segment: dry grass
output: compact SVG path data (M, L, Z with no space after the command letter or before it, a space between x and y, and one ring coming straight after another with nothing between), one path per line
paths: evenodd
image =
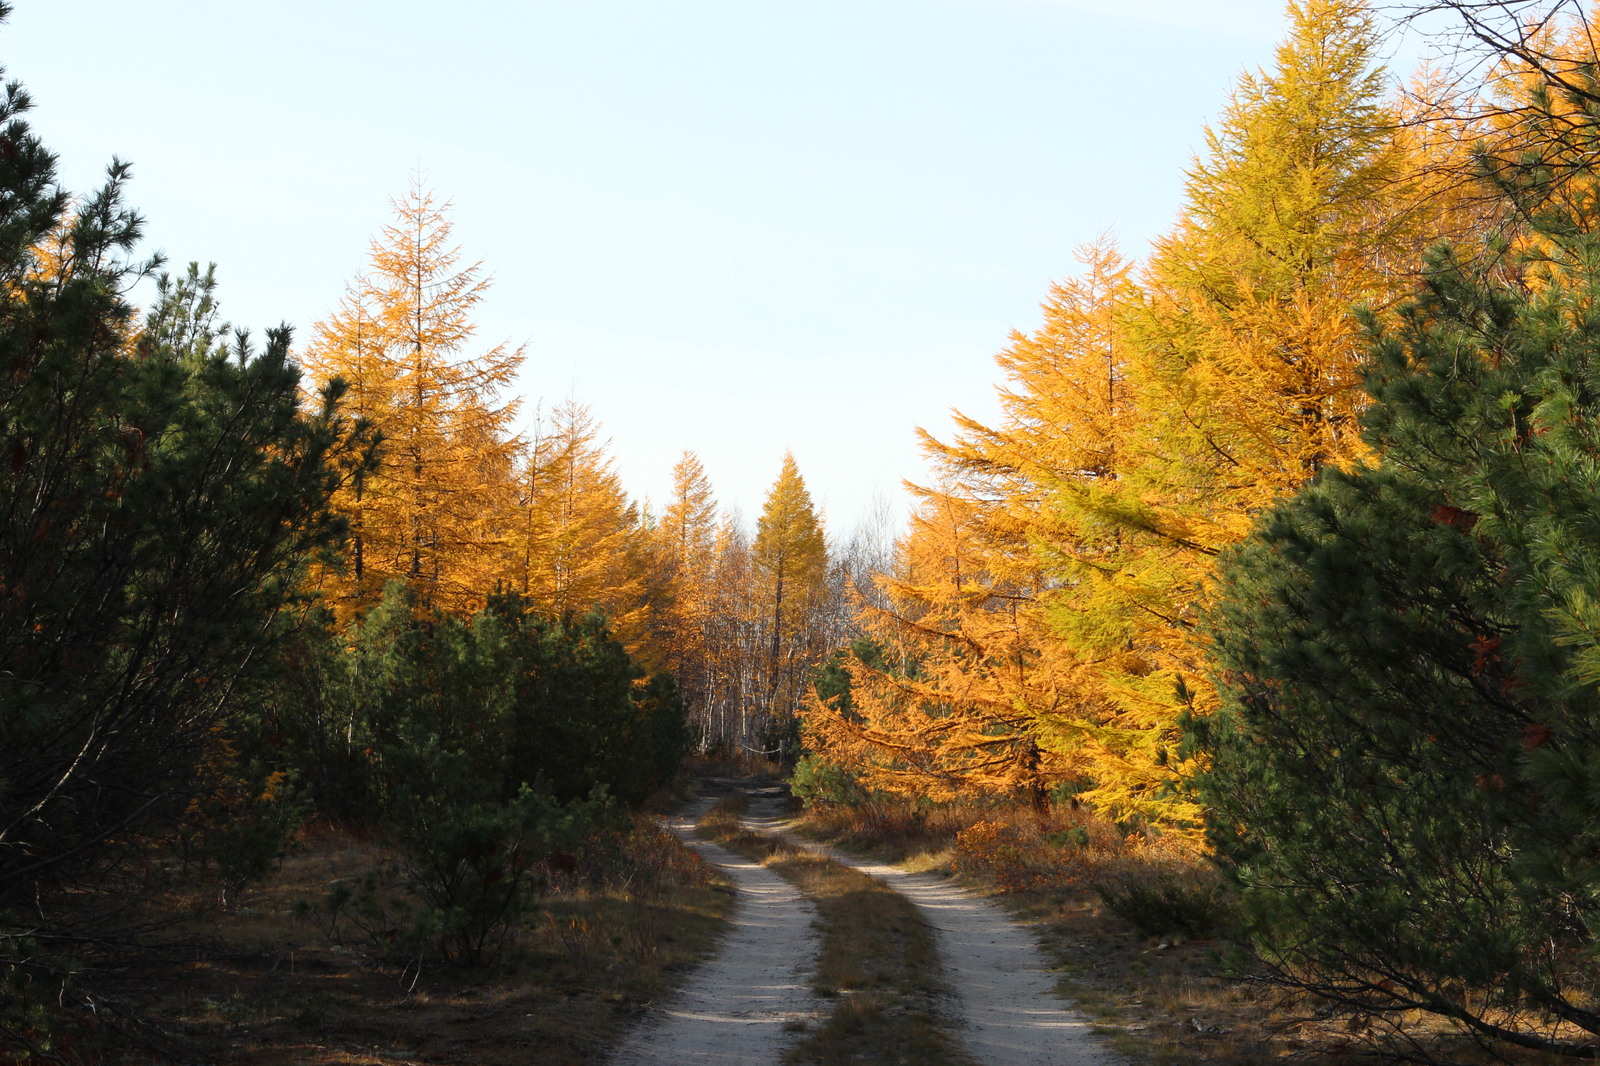
M738 821L744 807L741 796L720 802L701 822L702 832L722 846L760 862L798 887L817 907L822 936L813 988L834 1005L827 1019L809 1030L784 1059L789 1066L844 1066L848 1064L917 1064L921 1066L970 1066L971 1060L963 1053L943 1022L940 1009L949 993L942 980L942 968L931 932L911 902L875 879L811 852L796 851L770 837L746 831Z
M652 824L644 823L575 873L556 873L552 890L515 930L496 966L472 970L436 965L428 954L398 952L394 932L375 919L381 911L335 915L321 905L337 885L358 883L393 860L382 844L327 829L305 835L283 868L232 911L188 919L174 930L186 950L123 980L107 992L144 1022L140 1042L87 1023L74 1035L75 1061L257 1064L261 1066L444 1063L568 1066L598 1062L627 1026L714 946L731 903L731 892L697 856ZM172 897L163 903L177 916L189 901Z

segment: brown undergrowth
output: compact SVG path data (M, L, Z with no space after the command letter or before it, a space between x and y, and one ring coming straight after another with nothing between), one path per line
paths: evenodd
M740 823L746 798L737 795L720 801L700 823L702 833L722 846L765 865L800 889L817 907L822 940L812 987L833 1006L827 1018L808 1029L784 1060L790 1066L845 1066L849 1064L940 1066L972 1066L942 1022L940 1006L949 993L942 980L942 968L932 934L911 902L875 879L819 855L792 848L770 837L748 831Z
M545 874L547 891L515 927L493 966L471 969L437 963L426 948L405 947L380 902L396 869L395 856L382 843L325 827L304 833L280 869L228 911L185 917L194 901L174 893L153 906L171 921L161 956L102 986L104 999L137 1026L101 1024L85 1009L57 1062L254 1064L260 1066L429 1063L564 1066L597 1063L626 1027L715 945L731 903L731 890L704 861L650 821L642 818L579 856L561 856Z

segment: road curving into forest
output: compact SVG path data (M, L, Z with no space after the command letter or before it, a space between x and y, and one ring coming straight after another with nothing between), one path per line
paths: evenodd
M715 957L693 971L684 987L666 1003L658 1005L609 1060L611 1066L777 1066L784 1051L796 1041L804 1024L817 1018L820 1008L809 984L819 944L813 905L787 881L756 863L696 837L693 825L713 804L709 797L678 813L668 826L684 843L721 868L738 893L729 929Z
M654 1012L610 1060L610 1066L677 1066L689 1063L776 1065L805 1023L819 1017L820 1006L808 984L818 945L812 905L787 882L757 864L695 837L693 823L712 803L707 798L675 817L671 829L731 878L738 893L732 929L716 956L697 970L682 991ZM1089 1022L1057 996L1045 959L1030 933L1013 923L1001 908L946 879L855 859L793 834L781 812L782 800L775 790L754 790L745 826L874 876L912 901L932 929L955 1000L954 1034L980 1066L1121 1066L1127 1061L1108 1049L1091 1031Z

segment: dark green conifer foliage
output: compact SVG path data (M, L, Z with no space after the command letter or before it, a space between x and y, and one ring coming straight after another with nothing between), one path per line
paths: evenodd
M689 739L685 713L668 676L646 677L598 614L552 619L532 611L530 601L511 592L490 595L486 609L467 619L435 609L411 586L391 581L382 598L347 635L310 659L318 678L298 692L288 731L324 811L369 822L391 836L401 850L407 890L422 905L406 920L419 945L434 943L450 958L477 963L494 954L515 918L532 901L543 861L559 851L578 850L583 839L622 820L623 805L636 806L671 777L685 753Z
M634 807L669 781L687 751L689 737L686 715L670 674L649 675L635 663L612 631L605 616L597 612L551 618L532 611L530 602L506 593L492 598L488 613L501 617L512 633L516 670L509 748L515 783L539 783L561 801L577 801L598 788Z
M194 796L196 769L238 706L232 698L243 675L265 659L302 561L337 542L342 526L327 508L328 497L360 448L331 391L310 414L302 411L287 329L271 330L260 352L240 333L227 343L215 324L210 273L164 282L146 331L135 337L123 292L142 268L121 258L139 237L140 221L121 201L127 169L117 164L106 187L81 205L76 217L11 248L10 289L0 295L0 443L9 475L0 481L0 895L0 902L104 851L98 845L169 818Z
M1375 343L1366 434L1382 460L1346 473L1332 470L1270 513L1224 567L1219 601L1209 620L1223 705L1214 717L1188 723L1211 766L1197 782L1218 851L1242 890L1249 931L1279 979L1374 1015L1416 1008L1446 1016L1484 1041L1587 1057L1600 1030L1595 962L1600 915L1600 240L1568 229L1545 246L1560 262L1527 262L1516 285L1471 274L1443 251L1430 259L1427 289Z
M380 601L343 637L330 637L328 647L306 655L310 676L299 690L284 690L296 706L282 720L326 813L349 818L394 806L392 789L404 782L416 794L449 792L457 786L415 761L426 749L459 753L470 767L472 801L510 802L526 784L565 803L584 799L596 789L635 807L675 774L689 742L685 713L669 675L647 675L612 633L605 617L597 613L551 618L533 610L530 601L514 593L491 593L486 609L468 619L441 612L404 584L391 582Z

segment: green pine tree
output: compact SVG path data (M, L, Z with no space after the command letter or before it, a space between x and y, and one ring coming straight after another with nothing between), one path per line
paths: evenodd
M47 272L20 270L21 279L0 310L0 347L15 370L0 401L0 450L9 457L10 475L0 487L0 634L8 662L0 677L0 902L65 872L63 858L91 864L112 838L125 845L183 809L196 792L197 768L227 732L242 677L264 665L305 561L335 544L344 527L327 506L340 479L361 465L360 429L343 421L331 390L310 414L303 412L286 328L272 331L259 351L241 334L228 341L214 320L213 280L196 272L164 284L147 326L137 338L120 295L136 268L110 254L138 238L137 218L120 203L124 169L116 168L111 182L65 231Z
M66 1001L73 964L52 972L10 919L25 910L28 928L59 943L86 946L104 937L115 909L138 899L135 891L107 892L101 875L183 831L194 809L240 778L232 743L247 709L241 698L287 631L302 567L313 554L336 548L344 527L328 506L337 485L365 464L366 431L341 416L337 386L304 403L285 327L269 331L261 349L217 322L212 273L165 278L143 329L124 294L159 264L132 258L143 222L123 201L129 167L114 162L103 188L73 205L55 186L55 160L23 120L28 96L13 82L0 100L0 464L0 807L0 1058L32 1054L38 1016L13 1025L30 1003Z
M1210 766L1198 781L1216 847L1241 888L1249 930L1277 979L1370 1015L1418 1009L1444 1016L1483 1041L1583 1057L1600 1031L1593 964L1600 917L1600 447L1600 239L1548 233L1560 264L1527 263L1520 285L1473 275L1442 251L1430 261L1427 289L1376 342L1365 437L1381 459L1347 472L1332 470L1275 509L1224 565L1219 600L1209 619L1221 709L1189 725Z

